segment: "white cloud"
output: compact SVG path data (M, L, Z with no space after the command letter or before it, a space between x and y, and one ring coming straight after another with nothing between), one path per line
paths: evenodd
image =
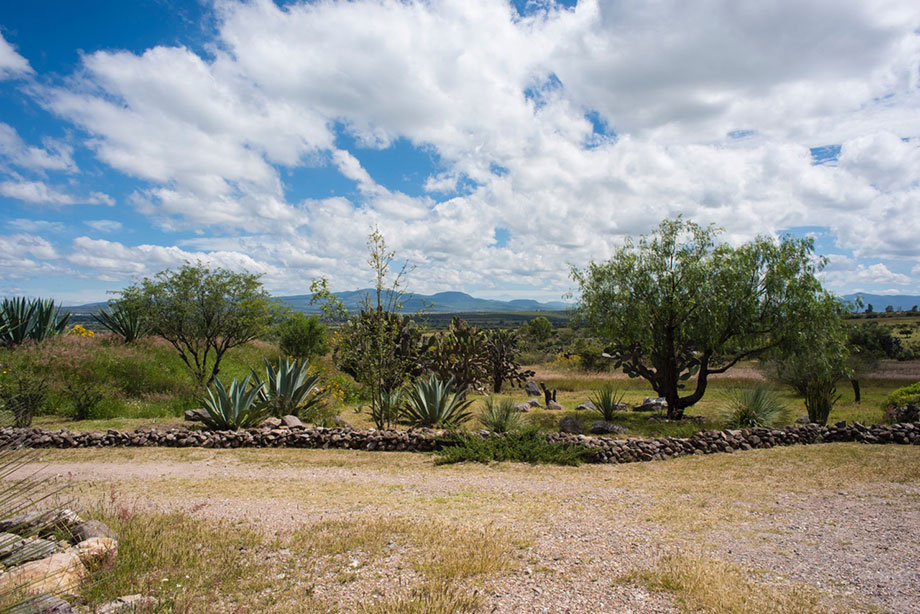
M18 234L0 236L0 273L3 277L13 279L20 279L35 275L46 274L60 271L59 267L53 262L46 262L56 260L58 254L50 242L39 236L26 233L16 233Z
M10 43L3 38L2 34L0 34L0 79L7 79L13 77L27 75L33 72L27 60L19 54L16 51Z
M72 172L76 171L76 166L72 158L72 147L50 139L46 140L46 148L40 148L26 145L13 127L0 121L0 156L4 156L14 164L23 168L34 170L55 170Z
M90 204L97 204L114 205L114 201L108 195L98 192L93 192L85 197L76 196L63 192L40 181L17 180L0 182L0 195L34 204L57 205Z
M41 233L56 233L64 231L66 227L63 223L29 219L23 218L19 218L8 221L6 226L29 233L43 232Z
M99 220L88 220L84 221L84 224L97 231L105 233L110 233L120 231L123 227L122 223L117 221L101 219Z
M909 276L904 274L891 271L886 264L882 263L867 264L859 263L854 259L840 254L830 254L828 258L828 264L820 275L825 283L838 286L844 286L854 289L876 288L872 291L882 292L881 288L886 288L892 285L907 286L917 282ZM916 269L913 273L917 273Z

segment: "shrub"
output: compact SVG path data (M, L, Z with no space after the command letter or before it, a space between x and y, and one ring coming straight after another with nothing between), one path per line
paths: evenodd
M488 397L485 402L485 410L479 415L479 420L483 427L495 433L505 433L519 429L522 423L521 414L515 407L514 403L507 398L497 402L493 397Z
M150 332L149 325L138 306L132 305L127 302L112 301L109 307L109 311L101 311L93 316L94 320L106 329L123 339L125 343L133 343Z
M614 420L615 413L622 408L622 401L624 394L617 391L616 387L608 384L603 386L600 390L595 391L591 396L591 401L595 406L597 411L605 421L610 422Z
M887 406L901 407L909 404L920 405L920 382L919 382L894 390L888 397L885 404Z
M296 313L280 323L277 328L280 349L283 354L302 360L309 360L315 357L325 355L329 350L329 344L326 326L322 324L316 315L308 317L301 313Z
M3 408L12 419L13 426L20 428L31 426L33 418L40 410L46 400L47 394L45 380L36 378L27 372L14 375L3 369L2 378L0 382L0 402Z
M66 329L70 314L66 312L62 313L53 300L47 299L28 299L22 297L4 299L0 305L0 345L9 346L17 346L29 340L41 342L50 337L62 334Z
M436 452L435 464L446 464L469 461L482 463L508 461L536 464L578 465L584 462L589 451L585 448L571 444L549 443L537 426L531 426L519 431L510 432L498 437L483 438L477 435L462 433L453 433L443 440L443 447Z
M727 428L767 427L775 425L787 413L787 408L772 389L764 384L760 384L753 388L743 389L734 393L732 398L723 410L722 416Z
M256 426L268 416L269 410L265 402L261 398L262 385L253 386L249 384L251 376L248 376L240 382L234 379L228 391L219 380L215 380L213 386L207 390L208 396L203 398L202 402L208 415L202 418L203 424L209 428L219 430L235 430Z
M303 412L305 416L318 407L324 404L325 400L318 387L319 374L311 374L306 363L290 360L286 357L278 360L277 366L273 364L268 359L264 359L266 375L264 382L255 371L251 370L252 383L259 391L259 399L266 406L269 413L277 417L288 415L298 416Z
M473 403L465 398L465 391L453 391L453 377L444 382L434 375L419 380L409 391L406 406L403 413L404 418L413 426L424 427L455 427L469 419L471 414L465 410Z

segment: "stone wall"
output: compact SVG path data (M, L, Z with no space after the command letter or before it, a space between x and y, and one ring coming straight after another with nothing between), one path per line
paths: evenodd
M33 448L146 447L259 448L331 448L388 451L432 451L446 444L443 439L444 432L422 429L403 431L386 431L295 427L291 428L264 428L235 431L210 431L176 428L163 431L150 428L127 432L117 431L74 433L65 430L48 431L37 428L18 429L0 428L0 446L9 444ZM570 443L589 449L588 462L619 463L648 461L694 454L705 454L781 446L830 442L847 442L907 444L920 445L920 423L864 426L860 424L839 423L833 426L795 425L779 428L757 428L701 432L689 438L625 439L556 433L547 434L548 441ZM483 431L482 436L495 436Z

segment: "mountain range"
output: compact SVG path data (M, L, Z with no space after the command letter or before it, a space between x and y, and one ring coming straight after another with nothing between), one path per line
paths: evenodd
M857 298L861 298L862 302L862 307L857 311L865 311L868 305L872 305L873 311L878 312L884 311L886 307L890 306L897 311L902 311L911 310L913 306L920 305L920 296L916 295L880 295L864 293L847 294L843 298L848 301L855 302Z

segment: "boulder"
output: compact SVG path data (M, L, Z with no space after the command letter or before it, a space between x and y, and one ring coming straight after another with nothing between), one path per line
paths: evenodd
M335 428L340 428L351 429L353 428L351 424L339 416L337 415L332 417L329 421Z
M597 407L595 405L592 401L588 400L580 404L576 407L576 410L584 410L597 411Z
M576 418L572 416L566 416L560 420L559 427L559 432L573 434L581 434L584 432L584 428L581 422Z
M25 539L15 543L16 547L8 554L0 560L0 564L6 567L10 567L17 566L32 561L42 559L58 551L60 548L55 542L39 538L33 539Z
M0 520L0 532L8 531L24 535L52 533L59 529L71 530L75 526L83 522L82 518L72 510L66 509L61 510L39 511L29 512L13 517Z
M22 548L28 540L20 536L10 533L0 533L0 560L5 558L14 552Z
M8 611L11 614L75 614L78 612L69 603L58 597L46 593L32 597L20 602Z
M134 595L122 596L101 606L95 610L95 614L133 614L136 612L144 612L153 611L158 601L153 597L136 594Z
M67 550L67 552L75 552L81 561L85 564L95 563L108 558L114 558L117 554L118 543L115 539L107 537L91 537Z
M532 407L529 402L522 402L520 403L516 403L514 406L515 409L520 412L528 412Z
M269 417L262 422L259 426L262 428L276 429L281 427L282 423L281 419L274 417Z
M74 543L82 542L95 537L100 537L112 539L117 539L115 533L106 525L99 521L91 520L80 524L73 528L72 533Z
M286 415L281 418L282 425L288 428L300 428L305 426L303 422L296 416L292 415Z
M531 407L540 407L542 403L540 398L533 398L525 402Z
M76 550L72 548L63 552L55 553L48 557L23 564L0 574L0 592L7 592L19 586L28 594L37 595L48 593L62 594L76 596L79 584L87 574L87 570Z
M204 408L198 408L196 409L186 410L184 413L184 420L192 422L199 422L206 418L210 417L208 413Z
M795 423L800 424L808 424L811 422L809 417L806 413L806 415L801 416L795 420Z
M529 396L539 395L543 393L542 392L539 386L536 382L532 380L528 380L524 385L524 389L525 393Z
M561 404L555 401L550 401L547 405L546 409L549 410L563 410L564 408Z
M593 434L624 434L629 431L624 427L610 422L598 420L591 423L590 432Z
M644 412L651 411L661 412L667 408L667 403L666 399L662 397L656 398L650 397L646 397L641 404L635 406L632 408L636 411Z

